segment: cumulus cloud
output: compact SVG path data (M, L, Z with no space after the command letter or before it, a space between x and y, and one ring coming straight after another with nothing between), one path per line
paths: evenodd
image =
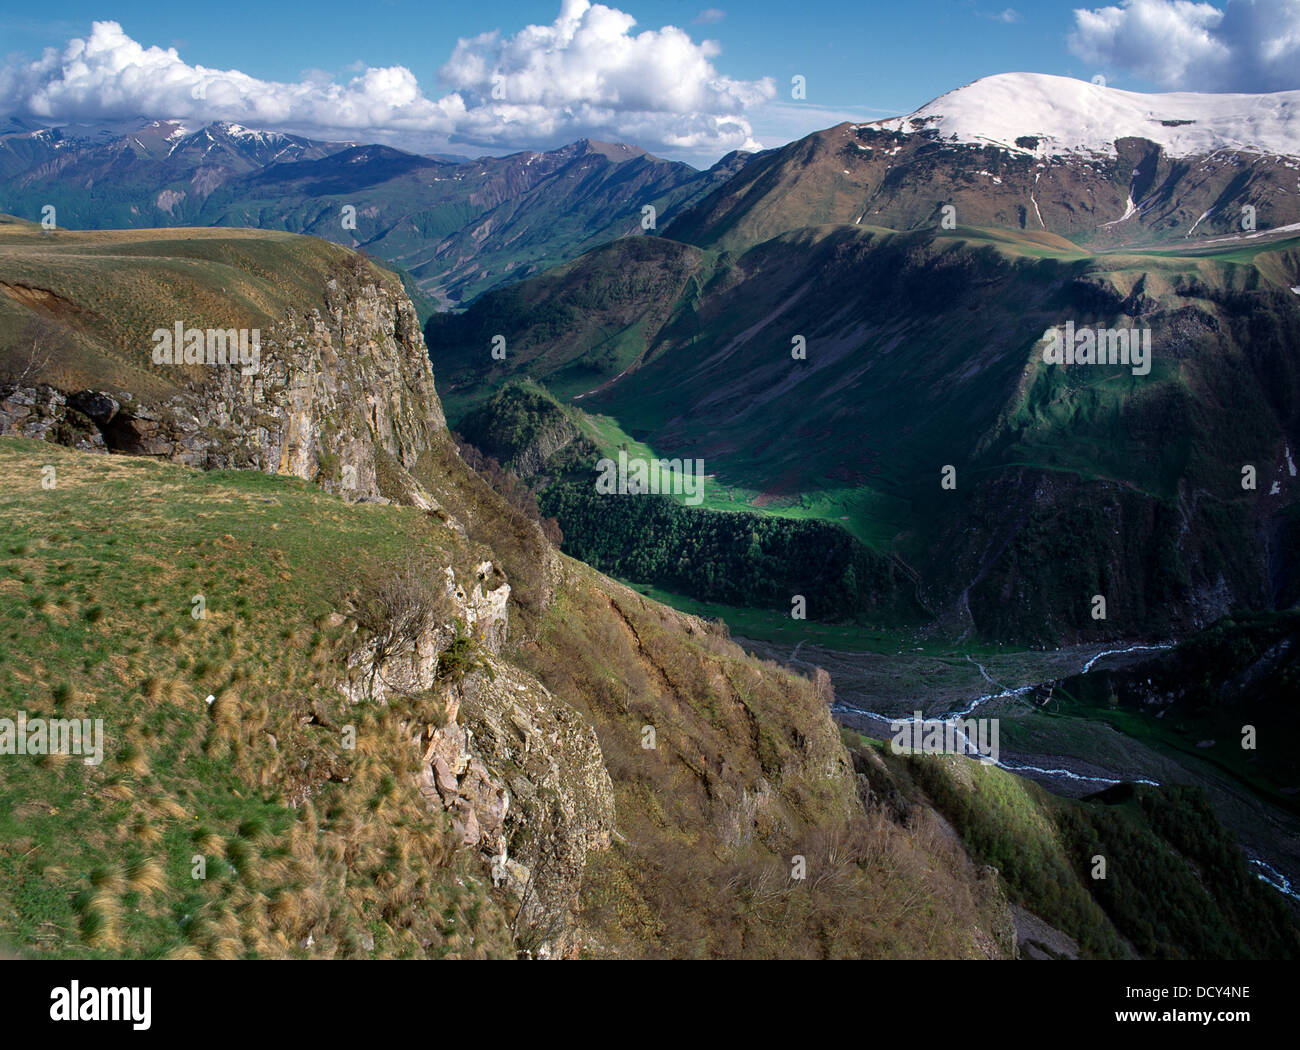
M296 82L267 81L235 70L212 69L184 62L175 48L146 47L129 37L117 22L95 22L89 36L46 51L37 61L0 67L0 112L14 112L54 122L143 116L200 120L224 119L260 127L389 138L417 134L487 148L549 147L580 137L625 139L652 149L706 153L757 146L744 110L775 96L772 80L740 81L720 75L712 63L721 50L713 41L696 42L675 26L634 33L635 19L622 11L586 0L564 0L557 20L549 26L529 25L511 37L492 32L459 41L439 74L449 92L435 99L426 95L411 70L401 66L364 68L344 84L311 70Z
M8 110L52 121L100 119L143 116L229 120L258 125L305 128L427 130L449 132L464 106L454 97L434 101L423 96L413 74L403 67L369 68L344 85L311 73L297 83L265 81L241 72L186 64L174 48L145 47L128 36L117 22L95 22L88 38L70 40L63 49L49 48L39 60L25 65L12 65L0 70L0 99Z
M1105 68L1121 69L1166 88L1214 92L1266 92L1300 89L1300 4L1293 0L1227 0L1225 8L1190 0L1124 0L1122 5L1075 11L1075 28L1067 40L1071 51L1079 58Z
M466 116L457 129L457 139L479 145L507 141L520 142L530 135L550 141L573 137L578 131L604 136L630 127L675 149L693 149L721 143L730 148L754 148L744 110L775 96L773 80L739 81L718 74L711 61L721 52L715 41L694 42L686 32L674 26L633 34L635 19L625 12L583 0L564 0L559 17L551 26L530 26L509 38L492 31L458 43L439 75L466 103Z

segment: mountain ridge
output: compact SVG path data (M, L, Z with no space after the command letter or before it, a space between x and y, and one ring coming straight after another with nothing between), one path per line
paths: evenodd
M1032 74L1007 74L983 79L944 95L911 114L867 123L843 123L752 158L733 178L671 222L666 234L704 247L744 248L797 228L833 222L882 226L901 230L960 225L1050 231L1094 248L1149 247L1291 227L1299 221L1300 91L1271 96L1141 95L1061 77ZM1256 114L1254 138L1225 131L1241 120L1240 108ZM1211 131L1186 118L1158 116L1199 112L1219 108Z
M191 225L252 227L312 234L352 248L362 248L403 272L412 293L450 307L484 290L565 260L595 245L641 227L647 205L655 209L658 226L727 177L747 156L733 151L707 172L658 158L633 145L583 139L547 152L528 151L470 160L421 155L380 144L330 143L218 121L193 130L180 122L154 120L124 132L121 124L65 136L59 129L22 130L0 137L0 209L37 220L53 205L56 225L69 228L110 228Z
M1145 138L1161 146L1168 156L1181 157L1224 149L1300 157L1300 90L1255 94L1220 94L1187 92L1149 93L1132 92L1054 74L1005 73L984 77L943 94L907 115L854 125L967 143L984 143L1041 157L1060 152L1114 153L1117 138ZM1038 140L1033 146L1021 146L1015 140L1029 136Z

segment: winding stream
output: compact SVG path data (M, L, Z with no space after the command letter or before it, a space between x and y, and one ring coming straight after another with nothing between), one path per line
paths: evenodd
M1110 787L1125 782L1159 786L1157 780L1135 777L1125 780L1082 774L1066 768L1051 768L994 759L983 754L956 723L970 716L991 701L1016 698L1032 691L1035 685L1008 688L998 682L982 664L967 655L967 659L977 668L982 678L997 690L976 697L960 708L930 715L914 712L909 715L889 715L837 700L831 708L835 712L869 719L893 726L936 724L952 727L954 740L960 740L962 753L1015 774L1073 782L1083 782ZM1248 856L1249 863L1258 879L1292 900L1300 901L1300 890L1282 873L1262 859ZM1172 643L1137 645L1102 651L1082 663L1079 673L1087 673L1103 658L1143 651L1160 651L1172 648ZM802 642L790 655L789 662L811 665L797 658Z
M846 703L836 702L832 709L888 723L918 725L939 723L944 726L952 726L955 737L961 739L962 753L1016 774L1028 774L1077 782L1085 782L1111 786L1126 782L1160 786L1158 781L1142 778L1117 779L1084 775L1065 768L1048 768L1002 761L982 755L956 723L969 716L988 701L1020 697L1036 687L1027 685L1014 688L1003 687L999 692L985 694L974 699L964 708L932 716L895 716L875 712ZM1124 654L1142 650L1161 650L1171 648L1171 644L1137 645L1122 649L1106 650L1090 658L1082 667L1080 673L1086 673L1100 660L1107 656ZM968 655L967 660L974 664L984 679L994 686L1000 685L988 672L983 665ZM793 663L798 650L790 655Z

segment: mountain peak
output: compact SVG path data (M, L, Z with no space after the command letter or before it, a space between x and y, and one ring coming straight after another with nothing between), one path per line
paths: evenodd
M640 147L623 143L608 143L583 137L572 144L576 151L588 154L592 153L599 154L616 163L642 156L647 156L648 152Z
M1046 156L1068 153L1116 154L1115 141L1122 138L1142 138L1158 143L1170 157L1205 154L1224 149L1300 157L1300 90L1268 94L1138 93L1053 74L1009 73L986 77L942 95L909 115L861 125L908 134L918 133L949 141L988 145Z

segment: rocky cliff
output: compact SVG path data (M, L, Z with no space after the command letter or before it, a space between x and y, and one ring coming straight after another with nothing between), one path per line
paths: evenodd
M162 400L119 385L105 389L64 389L50 382L12 382L0 387L0 433L46 438L81 449L149 456L205 469L234 468L295 475L358 499L390 498L430 509L433 504L407 472L418 456L439 440L445 428L416 311L404 294L360 270L339 271L324 287L322 308L291 309L260 338L260 360L254 374L238 367L207 367L182 390Z
M166 397L144 384L100 384L77 390L47 361L0 386L0 434L43 439L84 451L142 456L205 469L237 469L296 476L353 501L402 503L424 510L461 535L465 529L411 473L423 456L449 452L449 437L416 311L396 282L359 259L343 258L323 280L319 307L300 299L262 333L256 369L207 365L189 370ZM339 687L349 704L378 703L423 694L438 697L442 722L410 725L410 745L422 756L417 784L431 808L448 813L462 845L479 853L495 884L511 896L525 925L540 932L528 947L544 956L568 949L586 853L609 845L614 819L613 793L595 734L587 724L532 676L498 658L509 631L509 586L501 567L486 559L460 580L451 564L430 567L442 600L437 611L395 651L378 652L379 641L363 637L349 650ZM442 674L447 654L460 641L479 654L453 684ZM331 617L355 635L359 626L346 608ZM67 339L48 319L44 334Z
M14 548L52 550L50 506L79 525L74 545L112 541L77 556L125 574L79 622L134 641L112 680L89 674L67 693L71 707L109 705L128 736L126 777L156 776L133 803L116 783L95 799L145 809L101 817L146 828L192 809L223 831L195 830L197 846L230 864L205 886L211 920L138 934L135 950L193 955L458 954L751 956L901 954L983 957L1014 954L1004 899L925 819L894 820L854 773L823 696L808 681L747 657L718 627L664 608L557 554L539 530L468 468L449 439L419 330L392 277L312 241L239 233L163 239L140 250L160 253L143 275L117 242L89 241L114 259L94 281L59 255L79 241L0 253L0 353L7 372L0 457L21 488ZM141 359L159 315L216 323L181 311L214 288L263 326L259 374L200 367L157 375ZM84 902L85 944L121 948L113 893L78 897L73 886L65 898ZM138 734L152 704L188 727L211 690L199 737ZM179 774L198 746L219 773L210 807ZM185 629L157 634L138 612L173 586L164 605L183 608ZM898 934L914 905L933 915L954 900L964 918ZM89 871L112 844L67 842L67 871ZM194 573L213 575L209 622L189 617ZM34 317L55 327L49 357L39 356L45 327L30 341L11 337ZM229 799L267 807L226 826ZM209 255L202 288L193 288L193 253ZM33 484L43 462L57 466L57 486ZM160 506L176 517L161 531L152 516ZM154 806L156 789L176 795L166 810ZM204 474L181 466L245 469ZM356 750L338 742L355 728Z

